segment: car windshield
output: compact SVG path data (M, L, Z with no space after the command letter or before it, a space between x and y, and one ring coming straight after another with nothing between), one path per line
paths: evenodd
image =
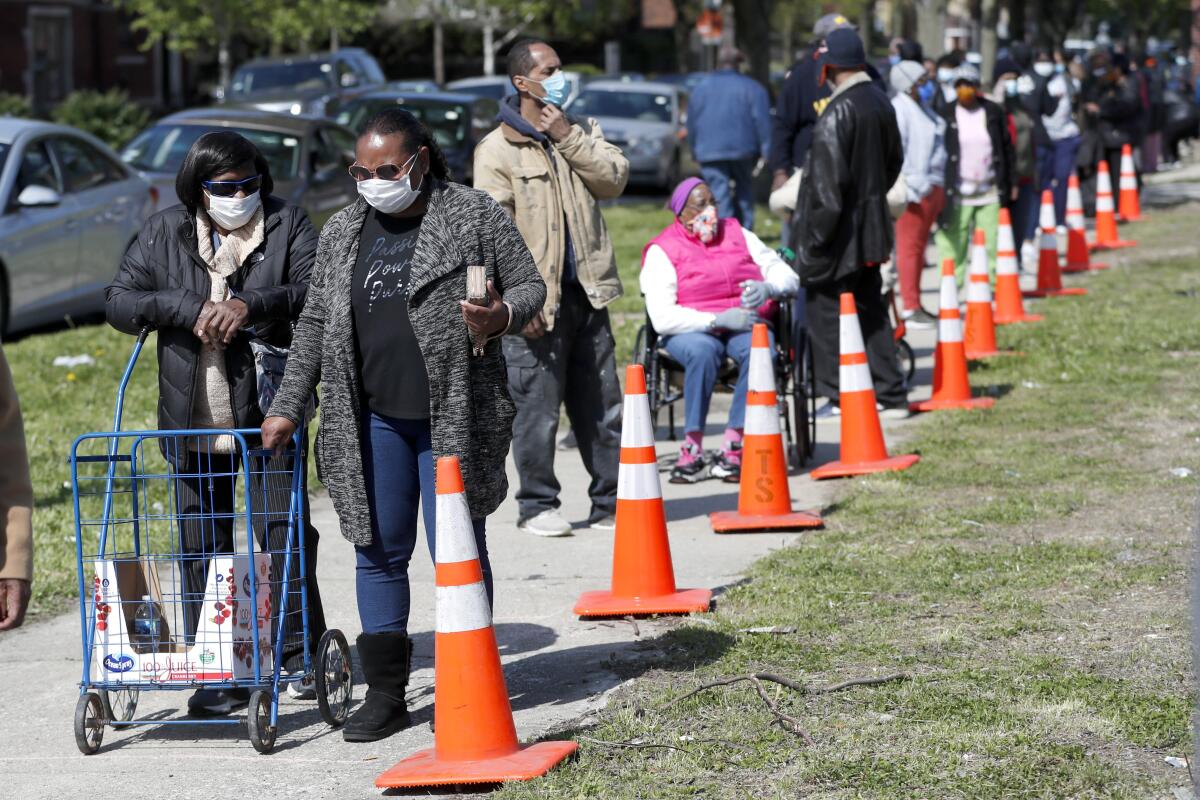
M602 89L584 89L570 106L572 114L599 117L607 117L655 122L672 122L672 101L669 95L644 92L632 92Z
M200 136L211 131L226 130L238 133L255 144L268 162L273 179L277 181L295 180L299 172L301 144L300 137L291 133L197 124L160 124L147 129L138 135L121 153L122 160L135 169L151 172L177 173L189 149Z
M506 96L508 84L500 82L480 82L482 83L452 84L447 88L466 93L486 97L496 100L501 100Z
M338 122L356 131L375 114L389 107L398 106L410 112L428 127L441 148L449 150L460 149L467 138L470 121L470 108L463 104L425 99L418 97L393 98L371 97L358 99L346 104L337 117Z
M11 150L11 144L6 142L0 142L0 171L2 171Z
M267 64L248 66L238 70L232 82L231 95L243 95L256 92L285 89L303 90L329 88L332 84L332 67L329 63L313 62L301 62L288 64Z

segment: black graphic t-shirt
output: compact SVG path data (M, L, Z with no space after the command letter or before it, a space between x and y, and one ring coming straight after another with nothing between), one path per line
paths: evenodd
M430 415L428 376L408 314L408 303L411 267L422 217L399 219L370 209L362 229L351 297L364 400L371 411L389 417L404 419L428 419Z

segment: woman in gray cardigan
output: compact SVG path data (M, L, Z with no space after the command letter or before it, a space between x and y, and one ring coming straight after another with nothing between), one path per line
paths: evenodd
M349 720L343 733L347 741L373 741L390 735L410 723L404 697L410 662L408 565L415 545L418 508L422 511L431 555L435 546L434 461L445 454L459 456L489 599L493 585L484 537L484 519L499 506L507 491L505 467L515 409L508 392L499 336L521 330L543 305L546 291L531 255L512 221L486 193L448 182L445 159L429 131L408 112L391 107L368 121L361 131L351 169L362 199L332 217L322 231L307 300L298 322L283 382L262 428L264 447L280 447L295 429L318 379L322 385L321 421L316 444L318 468L338 514L343 535L357 547L356 592L363 633L358 639L358 652L368 684L367 699ZM489 296L486 305L467 304L467 265L485 266ZM472 355L472 339L488 339L481 355Z

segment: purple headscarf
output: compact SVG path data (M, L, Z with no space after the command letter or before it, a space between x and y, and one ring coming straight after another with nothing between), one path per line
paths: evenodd
M695 177L689 177L680 182L674 190L667 205L677 217L681 213L686 204L691 191L697 186L705 182L701 178Z

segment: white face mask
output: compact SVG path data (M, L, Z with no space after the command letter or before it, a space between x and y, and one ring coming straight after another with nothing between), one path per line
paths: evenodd
M1043 77L1047 77L1051 75L1055 72L1055 65L1051 62L1036 62L1033 66L1035 73Z
M388 180L373 178L357 182L358 193L374 208L382 213L389 214L398 213L410 207L419 195L423 181L414 189L411 184L411 174L406 174L402 179ZM416 157L415 153L405 166L412 164Z
M244 197L220 197L212 195L205 190L210 202L207 212L208 216L215 224L228 231L236 230L249 222L261 204L261 193L257 191Z

